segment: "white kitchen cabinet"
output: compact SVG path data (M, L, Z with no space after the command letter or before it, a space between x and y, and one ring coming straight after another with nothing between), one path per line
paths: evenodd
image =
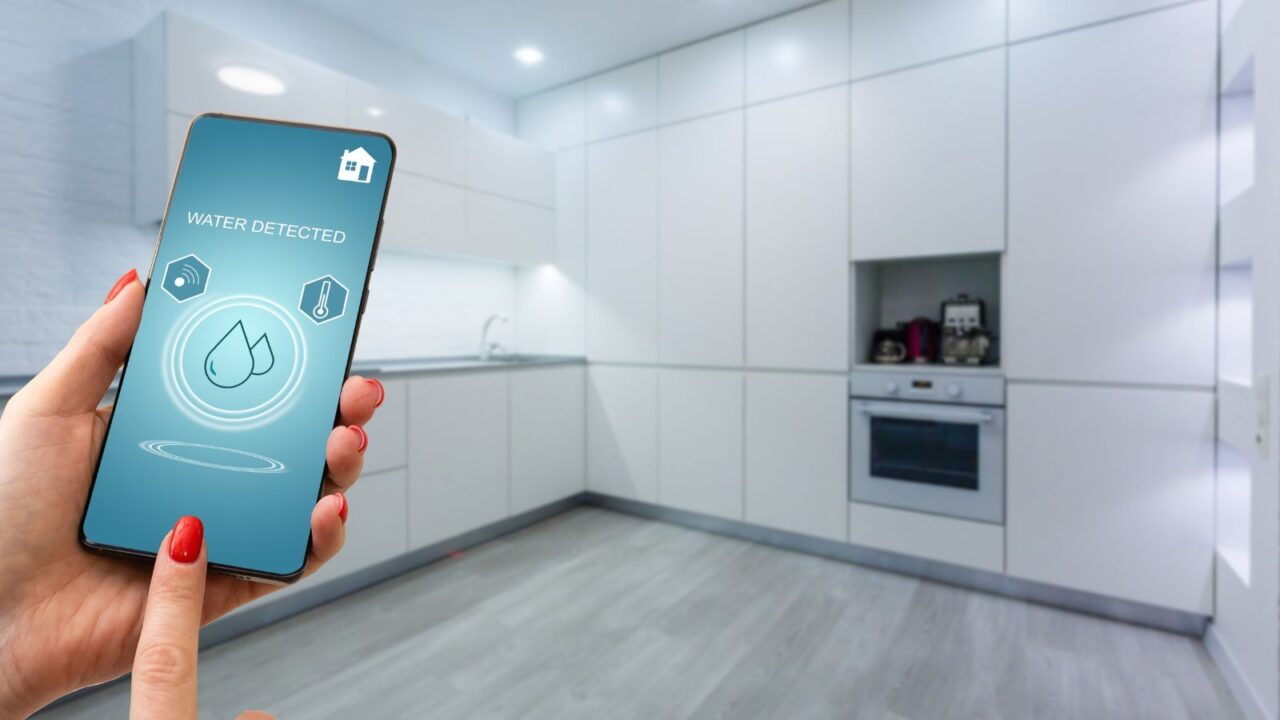
M379 472L366 472L354 487L346 493L348 500L348 518L346 522L346 540L341 552L309 579L306 586L340 577L406 553L409 549L408 539L407 476L405 468L401 468Z
M746 95L748 104L837 84L849 80L849 0L830 0L746 28Z
M738 108L744 104L744 31L735 31L663 54L659 58L659 96L660 120L664 124Z
M1009 0L1009 40L1015 41L1093 24L1155 9L1180 4L1179 0Z
M409 433L413 439L409 452L409 536L411 548L419 548L504 518L509 512L508 448L508 375L501 372L466 374L447 374L411 379L409 387Z
M998 525L861 503L850 503L849 534L851 543L911 556L998 573L1004 573L1005 529Z
M467 138L466 151L467 184L470 188L545 207L555 207L555 162L553 154L516 138L472 122L466 125Z
M584 144L586 140L586 81L578 81L519 100L516 105L516 117L517 135L524 140L549 151L557 151Z
M651 128L657 125L657 58L651 58L590 77L587 81L587 141L594 141Z
M389 190L380 247L385 250L395 250L420 253L467 254L466 214L466 190L459 186L445 183L408 173L396 173Z
M590 491L607 495L653 503L657 501L657 427L658 381L657 370L651 368L590 365L588 371L587 406L587 486Z
M848 88L843 86L749 108L747 112L746 365L758 368L848 370L849 293L848 188Z
M1005 38L1006 0L852 0L851 76L856 79L904 68L968 52L1003 45Z
M658 501L665 506L737 520L743 520L744 392L743 373L731 371L663 369L659 375Z
M658 359L665 364L741 366L743 362L743 263L743 185L744 179L743 112L737 111L661 128L659 136L659 182Z
M1207 391L1010 384L1008 391L1008 428L1007 533L1009 574L1020 578L1202 614L1212 612L1214 536L1214 437L1213 394Z
M510 263L527 265L551 263L555 262L555 213L552 209L473 190L466 190L467 253L472 256L497 260Z
M587 334L588 357L593 361L638 362L650 363L656 361L657 272L657 132L646 132L592 144L588 149L588 278L589 284Z
M518 514L585 491L585 368L579 365L557 367L517 369L510 373L510 438L511 514Z
M369 439L364 456L363 473L370 474L406 466L408 459L408 383L404 380L381 379L385 393L383 403L377 410L373 418L364 426Z
M1213 4L1198 3L1015 46L1010 51L1009 239L1004 276L1003 356L1011 379L1023 379L1212 386L1214 377L1215 239L1215 96L1216 42Z
M395 184L399 182L402 173L411 173L454 183L464 183L466 172L466 124L464 120L414 102L402 96L355 79L346 79L346 126L381 131L392 137L397 147Z
M851 255L854 260L886 259L1000 251L1004 250L1005 214L1005 50L999 49L854 83L851 87Z
M746 378L745 465L745 519L748 523L847 542L848 480L848 382L845 376L783 373L749 373Z

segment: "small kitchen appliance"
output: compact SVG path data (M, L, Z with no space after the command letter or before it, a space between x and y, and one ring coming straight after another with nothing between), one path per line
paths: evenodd
M947 364L982 364L988 361L991 350L992 340L990 332L986 328L985 303L980 299L970 297L964 293L942 303L943 326L941 333L941 353L942 361Z
M850 497L853 501L997 524L1004 523L1004 494L1005 388L1002 376L941 370L914 372L901 369L858 370L851 374L851 438Z
M939 336L937 323L932 319L925 317L918 317L906 324L905 333L906 357L908 361L922 364L936 362L939 350L938 341Z

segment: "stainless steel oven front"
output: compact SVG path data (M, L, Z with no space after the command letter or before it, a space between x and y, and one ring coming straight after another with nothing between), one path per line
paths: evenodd
M1005 422L1003 377L991 375L923 371L919 374L869 370L851 375L851 447L850 498L855 501L1003 525L1005 500Z

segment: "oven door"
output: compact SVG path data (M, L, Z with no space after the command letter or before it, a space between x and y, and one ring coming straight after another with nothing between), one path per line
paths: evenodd
M1004 410L999 408L946 406L926 403L882 402L854 399L851 404L851 500L999 524L1004 520Z

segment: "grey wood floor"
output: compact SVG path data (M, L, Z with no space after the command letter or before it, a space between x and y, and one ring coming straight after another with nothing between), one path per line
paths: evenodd
M871 570L594 509L578 509L450 560L429 566L204 652L200 665L201 717L230 718L249 706L271 710L283 718L1084 718L1237 718L1241 716L1201 643L1193 639ZM126 717L128 685L118 684L42 715L53 719Z

